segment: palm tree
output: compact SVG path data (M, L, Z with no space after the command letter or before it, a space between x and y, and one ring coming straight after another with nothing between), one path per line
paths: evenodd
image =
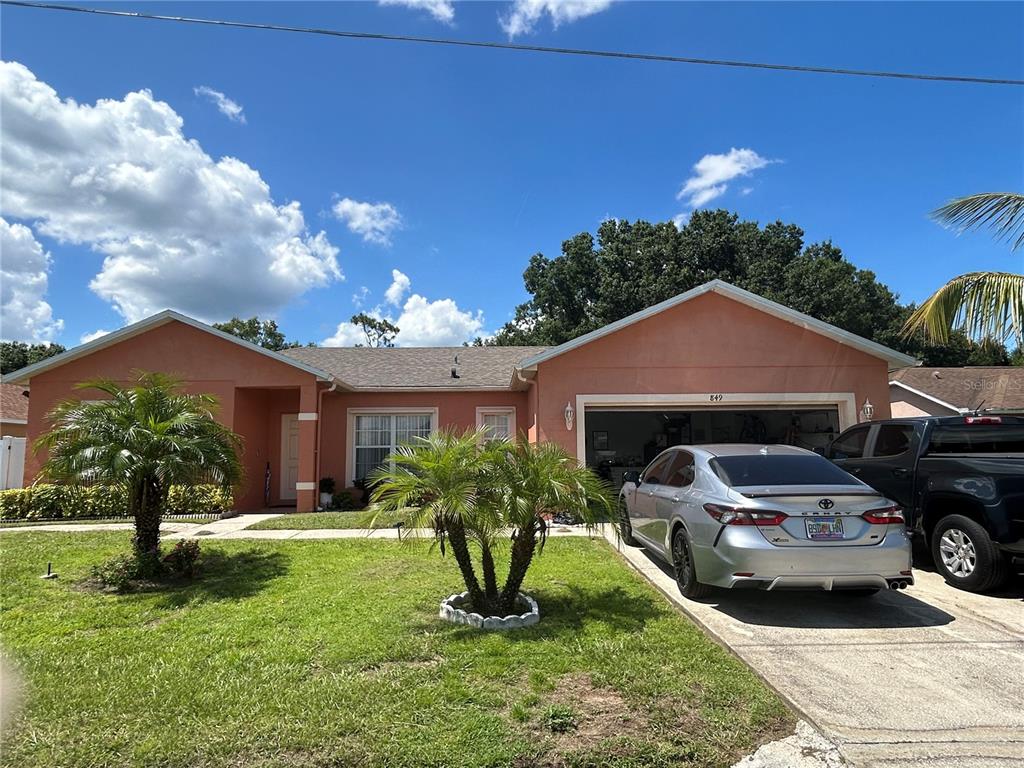
M611 516L614 506L610 487L555 443L532 444L522 439L505 445L502 459L491 464L495 477L492 487L497 496L501 519L505 527L511 531L511 546L509 572L498 599L498 615L514 614L521 586L535 554L543 549L548 527L547 518L559 512L571 514L590 526Z
M76 385L78 390L96 389L110 398L98 401L67 400L57 405L48 416L53 428L36 442L36 450L45 449L48 453L41 476L54 481L74 484L115 486L123 489L135 526L133 548L141 569L152 571L159 567L159 526L170 485L212 483L229 490L243 478L238 454L242 439L214 419L217 401L212 395L180 393L180 381L163 374L142 372L133 386L123 387L109 380L93 380Z
M1018 347L1024 346L1024 274L1004 272L972 272L954 278L937 291L912 313L903 328L904 337L921 332L931 341L945 343L951 330L961 328L969 335L980 339L991 338L1001 341L1014 337ZM983 227L995 229L997 240L1010 240L1012 252L1024 247L1024 195L1015 193L985 193L955 199L935 211L932 215L940 221L961 231Z
M443 546L450 545L465 584L472 610L484 616L503 616L515 613L520 587L536 551L543 546L547 530L546 516L559 512L572 513L590 524L610 513L614 505L606 485L562 449L554 444L533 445L527 442L486 441L486 432L469 430L461 435L447 428L400 447L371 477L373 488L371 497L376 514L372 526L388 521L401 510L409 527L431 528ZM494 552L507 541L511 541L509 573L502 588L498 588ZM483 577L482 586L471 554L479 550L479 570Z
M462 576L472 609L484 615L490 615L491 604L497 596L492 553L495 533L500 529L495 507L487 502L492 452L481 448L484 432L470 430L461 435L450 429L443 429L399 447L370 477L372 506L376 513L370 527L389 520L396 513L403 512L409 528L429 528L433 530L444 554L446 544L450 546ZM470 551L471 540L480 546L486 586L481 587Z

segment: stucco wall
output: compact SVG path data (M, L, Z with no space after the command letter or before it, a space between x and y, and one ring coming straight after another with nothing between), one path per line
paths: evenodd
M438 409L438 423L441 427L452 426L461 431L476 426L476 407L516 407L517 433L527 431L530 425L526 392L432 392L426 389L421 392L383 393L329 393L324 396L321 418L321 476L332 476L340 487L344 487L352 480L346 476L350 438L346 435L348 408L411 408Z
M555 441L576 455L576 430L566 431L563 412L568 401L575 405L576 394L676 394L853 392L857 410L868 397L875 406L874 419L889 417L887 362L716 293L707 293L538 365L538 439Z
M932 415L940 416L951 415L957 415L957 411L941 406L936 403L900 387L890 386L890 407L892 418L903 418Z
M137 370L165 372L182 378L187 392L214 394L220 401L218 419L242 435L245 443L242 459L247 471L247 481L237 500L239 509L257 509L263 505L263 471L268 454L273 466L279 461L279 416L277 421L278 439L275 443L264 405L275 402L275 397L291 397L288 407L297 410L300 389L315 394L316 382L313 375L180 322L173 321L32 377L29 404L29 437L32 441L47 429L46 413L59 401L68 398L91 399L99 397L99 393L75 389L76 383L95 378L109 378L121 383L131 382ZM42 457L31 453L26 459L25 481L30 482L36 476ZM261 395L252 390L259 387L286 388L290 395ZM313 446L310 438L307 463L312 468ZM236 387L251 388L236 397Z
M27 425L0 421L0 436L25 437L27 433Z

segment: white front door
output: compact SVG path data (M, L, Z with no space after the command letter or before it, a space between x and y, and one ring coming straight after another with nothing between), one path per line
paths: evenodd
M281 470L280 499L285 500L296 500L296 485L298 481L299 455L299 427L298 414L282 414L281 421Z

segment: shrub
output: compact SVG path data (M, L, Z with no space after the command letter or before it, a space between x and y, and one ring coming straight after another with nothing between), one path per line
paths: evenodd
M336 486L335 480L331 477L322 477L319 481L319 493L334 494Z
M354 510L360 508L358 504L349 491L341 491L333 494L332 499L332 508L337 510L344 511Z
M115 557L99 565L93 566L91 570L92 579L102 586L119 591L123 591L128 588L133 580L139 577L140 571L139 564L133 553L127 553Z
M77 486L40 483L25 488L0 491L0 520L77 519L121 517L127 516L127 501L121 488L107 486ZM231 509L233 502L231 495L215 485L171 486L163 514L170 516L221 514Z
M163 559L163 563L175 574L191 578L194 574L196 564L200 555L200 546L198 541L194 539L184 539L178 541L174 548Z

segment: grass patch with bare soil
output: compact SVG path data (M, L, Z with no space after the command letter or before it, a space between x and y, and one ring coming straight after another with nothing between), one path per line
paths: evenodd
M26 768L142 765L223 767L366 766L723 766L792 728L793 718L776 696L747 668L708 638L619 560L603 540L551 539L529 574L524 588L540 602L542 621L535 628L490 634L437 620L438 601L462 587L456 570L423 541L206 541L196 579L141 593L103 594L76 587L93 565L127 548L130 537L125 532L24 532L0 537L4 580L0 608L4 651L26 683L25 703L6 738L0 765ZM59 579L37 578L51 560Z

